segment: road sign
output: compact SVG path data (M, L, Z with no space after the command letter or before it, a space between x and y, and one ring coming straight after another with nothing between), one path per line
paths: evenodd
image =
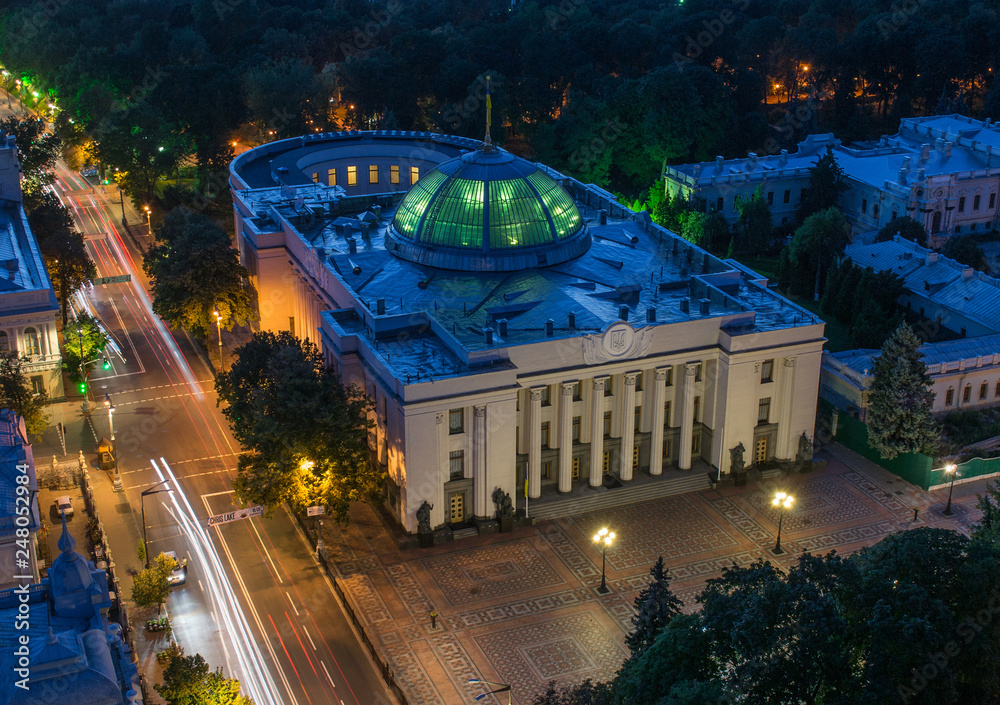
M325 506L312 506L307 508L307 516L312 516L325 515Z
M131 274L125 274L123 275L108 277L101 277L93 279L92 282L95 285L100 285L122 283L131 282Z
M262 516L264 512L263 505L257 505L235 511L208 517L207 523L209 527L216 525L237 521L252 517Z

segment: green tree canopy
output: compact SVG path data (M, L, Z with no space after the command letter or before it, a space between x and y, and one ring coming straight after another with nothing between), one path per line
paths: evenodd
M798 220L803 223L809 216L836 206L840 196L848 187L843 169L839 165L833 152L832 146L827 145L825 154L817 160L816 164L810 167L810 184L803 199L801 200L798 212Z
M892 219L879 230L874 242L885 242L892 241L895 236L898 235L923 247L927 246L927 232L924 226L910 216L899 216Z
M72 229L64 229L50 234L39 242L39 247L61 305L63 325L68 321L69 298L86 283L96 276L96 266L87 252L84 238L82 234Z
M171 658L169 665L163 670L163 684L155 684L154 688L169 705L253 705L252 699L240 694L240 683L237 679L225 678L219 670L210 673L208 662L199 654L192 656L179 655Z
M989 271L989 264L983 251L973 235L953 235L948 237L941 251L943 255L965 265L981 271Z
M869 406L867 420L870 444L886 459L894 458L901 453L931 451L941 436L931 415L934 396L923 355L919 350L921 342L909 326L902 323L885 343L872 366L873 379L869 392Z
M109 339L104 330L93 316L85 312L78 312L75 321L69 323L64 329L63 366L72 381L79 382L86 376L81 373L81 363L100 363Z
M850 228L842 213L834 206L807 216L804 222L795 232L789 247L789 256L794 266L815 273L813 284L814 299L818 301L823 288L825 274L837 259L843 255L849 236Z
M134 576L131 598L138 606L143 607L160 606L166 600L170 587L168 580L171 573L179 567L175 560L164 553L160 553L148 568L141 571Z
M46 410L48 399L46 392L36 393L32 391L30 383L22 367L23 362L16 352L0 353L0 408L8 408L24 418L27 432L39 438L47 427L50 417Z
M652 645L658 635L681 611L683 604L674 594L670 588L669 570L665 568L661 555L650 571L651 583L639 593L635 600L636 615L632 619L633 631L626 636L626 643L631 653L631 658L636 658Z
M60 148L60 140L51 133L46 133L44 121L36 119L20 119L16 117L8 117L0 121L0 134L11 134L15 136L22 173L21 188L27 198L36 197L43 192L44 188L55 181L53 173Z
M230 329L235 325L243 325L256 319L256 292L249 280L248 272L239 264L238 253L231 245L228 235L207 217L180 206L167 214L162 225L156 231L157 243L144 254L143 269L151 279L154 312L173 328L186 328L198 335L205 337L216 320L213 311L218 310L223 328Z
M761 186L756 189L754 193L747 197L737 196L735 204L739 215L736 225L736 248L738 252L753 255L760 254L766 251L769 246L773 230L772 216Z
M215 381L218 398L235 436L246 450L239 457L233 489L240 502L265 505L271 510L285 502L302 511L309 506L322 504L337 521L346 521L350 502L367 500L381 489L382 475L369 460L368 431L371 424L367 416L371 402L355 387L345 388L335 374L326 366L316 345L285 332L256 332L248 343L237 349L237 360L230 370L221 372Z

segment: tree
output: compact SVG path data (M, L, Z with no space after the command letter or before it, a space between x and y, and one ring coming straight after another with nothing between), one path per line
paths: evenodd
M909 216L899 216L886 223L878 232L874 242L887 242L892 241L895 236L899 235L905 239L912 241L923 247L927 247L927 232L923 225Z
M789 247L789 256L797 267L815 272L813 292L814 300L819 301L824 274L843 253L848 241L850 228L842 213L835 206L809 215L795 232Z
M630 650L632 658L636 658L652 645L658 635L681 611L683 604L670 589L669 571L665 568L662 555L650 570L652 580L648 586L642 590L635 600L636 615L632 619L633 631L626 636L626 645Z
M221 372L216 379L218 399L238 441L247 449L239 458L233 488L237 498L243 503L267 505L271 510L286 502L301 511L311 505L323 505L336 521L346 521L350 502L368 500L381 489L382 474L369 460L368 432L370 402L357 387L345 388L332 370L324 365L322 356L316 345L284 331L254 333L249 342L237 350L237 360L230 370Z
M170 586L168 580L171 573L179 567L175 560L164 553L160 553L154 560L150 567L141 571L134 576L132 591L132 601L141 607L149 607L156 605L158 609L166 599Z
M837 205L840 196L848 187L843 169L838 164L831 145L827 145L825 154L817 160L816 164L809 169L810 175L810 184L799 206L798 215L799 222L804 222L811 215L828 209Z
M996 545L1000 546L1000 482L987 482L984 494L977 494L977 503L976 507L981 513L980 519L973 525L971 534L972 538L990 541Z
M24 194L24 199L23 203L31 230L38 242L42 241L57 233L73 229L74 223L71 213L51 190L44 190L35 195Z
M157 229L157 243L144 254L143 269L151 279L154 312L173 328L186 328L200 336L206 336L215 320L214 311L219 311L223 327L230 329L236 324L243 325L256 318L256 292L249 281L249 273L239 264L238 253L231 245L228 235L207 217L180 206L168 213L162 226Z
M22 364L31 360L19 358L15 352L0 353L0 408L7 408L24 418L27 432L38 438L48 426L49 415L46 411L48 396L44 390L37 393L33 392L28 379L22 368Z
M759 186L750 197L737 196L735 202L736 208L739 214L736 226L737 237L736 242L737 250L743 253L753 255L762 253L768 248L773 228L771 212L763 193L763 187Z
M984 252L972 235L954 236L948 237L941 251L943 255L965 265L981 271L989 271L989 265Z
M45 123L37 119L20 120L14 116L0 120L0 134L11 134L15 135L22 175L21 190L27 196L36 196L42 192L45 186L52 184L55 179L53 173L59 153L60 141L55 135L45 132Z
M87 375L81 373L83 366L98 360L110 340L97 320L86 312L79 312L74 323L64 327L63 366L72 381L79 382Z
M885 343L872 366L873 379L869 392L869 408L867 418L870 444L886 459L892 459L901 453L930 451L938 440L939 434L931 414L934 396L922 354L919 350L921 342L909 326L902 323Z
M39 247L61 304L63 325L68 321L68 307L69 299L82 285L96 276L96 267L87 252L83 235L71 228L55 232L39 241Z
M163 684L154 684L154 689L164 698L169 705L253 705L250 698L240 694L240 682L236 679L225 678L219 669L210 673L208 664L199 653L192 656L178 655L171 659L169 665L163 670Z

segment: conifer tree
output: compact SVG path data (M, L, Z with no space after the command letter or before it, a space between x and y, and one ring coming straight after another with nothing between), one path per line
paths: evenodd
M931 449L940 435L931 414L934 397L922 354L919 350L920 340L906 323L898 327L882 348L872 367L873 381L869 391L870 404L867 418L870 443L884 459L891 459L902 453L923 451Z
M669 585L669 573L665 566L661 555L650 571L652 580L648 587L641 591L635 601L636 613L632 620L634 630L626 636L626 644L630 650L632 658L637 657L653 644L659 634L681 611L683 604L672 592Z

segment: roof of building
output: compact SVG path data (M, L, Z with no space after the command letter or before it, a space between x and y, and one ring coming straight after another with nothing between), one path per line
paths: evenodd
M933 300L938 304L982 325L994 332L1000 332L1000 281L896 235L892 241L871 244L855 243L846 248L846 255L858 265L880 271L891 270L902 278L906 287L913 292Z
M18 515L16 488L21 484L17 481L20 475L27 475L29 490L37 491L37 483L31 447L28 443L23 420L9 409L0 409L0 538L13 535L16 530L15 519ZM34 531L41 525L36 501L30 507L29 530Z
M389 248L397 256L431 266L464 271L509 271L556 264L580 256L590 245L590 237L571 196L537 165L496 148L483 148L449 160L422 177L407 193L399 205L386 235Z

